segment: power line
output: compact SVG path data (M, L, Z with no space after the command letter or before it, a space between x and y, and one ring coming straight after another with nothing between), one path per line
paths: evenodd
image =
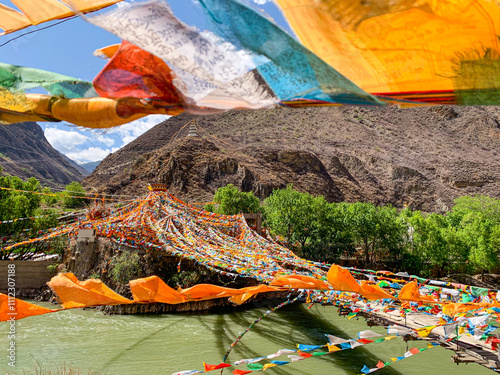
M34 30L27 32L26 32L11 39L2 44L0 44L0 47L2 47L13 41L29 34L30 34L46 29L50 28L55 26L73 19L77 17L78 16L72 16L56 23L50 25Z

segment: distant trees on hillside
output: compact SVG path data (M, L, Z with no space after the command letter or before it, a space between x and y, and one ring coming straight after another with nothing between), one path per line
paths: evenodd
M426 276L442 276L451 272L492 272L500 268L500 200L484 196L465 196L456 199L452 210L446 214L424 213L407 209L400 211L390 205L378 206L366 202L346 203L329 203L321 196L317 197L294 190L292 185L276 190L259 205L258 200L253 194L239 192L232 184L218 190L214 197L214 202L221 202L216 210L221 213L255 212L260 210L273 235L278 236L285 244L299 255L315 261L337 262L340 258L354 260L362 267L380 267L411 272ZM246 199L251 201L251 212L246 203Z
M54 193L49 187L42 187L37 179L32 177L24 181L15 176L0 176L0 246L21 241L35 237L42 231L57 226L59 222L58 218L62 209L61 205L66 206L64 201L65 193ZM54 244L46 243L38 243L21 247L15 250L13 254L0 251L0 259L5 259L14 256L26 257L37 252L55 250L55 241ZM85 193L79 183L67 185L73 188L79 188ZM57 247L61 245L59 240Z

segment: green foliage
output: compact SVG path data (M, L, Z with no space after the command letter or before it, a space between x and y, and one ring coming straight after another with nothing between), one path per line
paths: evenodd
M474 196L463 196L455 199L452 211L449 215L454 219L454 223L456 224L466 215L471 212L481 213L484 219L488 220L495 224L500 224L500 200L482 195L476 195Z
M273 234L280 236L295 250L301 255L313 260L334 261L342 254L352 252L353 248L350 242L349 228L342 211L344 207L330 204L322 197L314 197L307 193L301 193L293 189L293 185L288 185L286 189L276 190L265 200L263 205L266 222L270 225Z
M52 265L48 265L47 268L50 272L56 272L58 267L58 264L50 264Z
M206 281L210 274L206 270L198 269L199 270L186 271L182 271L173 275L170 279L169 282L170 285L175 288L176 287L187 288L192 286Z
M430 276L434 269L436 275L441 276L448 272L459 269L464 266L467 259L467 249L457 235L456 228L450 225L450 220L445 216L434 213L426 216L418 211L408 217L408 222L411 228L411 254L420 259L422 266L421 274Z
M59 202L60 198L56 195L42 195L42 201L45 205L49 206L53 206L57 204ZM54 194L52 190L48 187L44 187L42 190L42 193L47 194Z
M141 258L137 253L133 252L123 251L120 255L116 256L112 259L111 265L111 269L110 274L113 281L118 282L123 284L128 282L130 280L139 277L141 269L140 264Z
M208 207L208 209L220 214L231 215L235 215L241 212L246 213L255 213L259 211L260 207L260 200L251 192L240 192L234 185L230 184L226 186L219 188L214 195L213 201L218 203L218 207Z
M79 198L81 197L85 197L85 191L80 183L74 181L67 185L66 184L65 190L63 194L63 203L64 207L69 208L76 208L83 207L85 203L85 198Z
M406 224L399 216L399 211L390 205L377 207L370 203L357 202L352 204L348 205L346 213L349 221L349 227L351 231L353 246L361 251L363 255L365 265L383 261L390 259L393 265L402 262L405 246L405 237L408 229Z

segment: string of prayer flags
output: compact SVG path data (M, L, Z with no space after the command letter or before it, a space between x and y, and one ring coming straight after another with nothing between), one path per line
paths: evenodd
M419 349L417 348L412 348L406 352L401 356L395 358L391 358L391 362L384 362L380 360L378 362L373 368L370 368L365 364L361 370L362 373L365 374L372 373L397 362L405 359L429 349L439 345L440 344L434 343L429 343L427 347Z
M229 364L224 362L218 365L208 365L204 363L205 372L223 368L231 367L245 364L248 370L234 369L232 373L241 375L256 371L266 371L268 368L287 365L291 363L311 358L331 354L338 351L352 349L365 344L364 339L354 340L356 339L349 339L345 341L350 344L341 348L335 347L335 348L328 344L324 345L315 345L297 344L298 350L286 349L281 349L270 355L247 359L242 359ZM278 360L271 360L270 363L264 364L257 363L264 360L274 358L280 355L284 355L288 354L288 361ZM181 375L196 374L204 371L194 370L175 372L173 375ZM395 336L385 336L380 339L382 340L372 341L367 340L366 343L381 342L395 338ZM332 350L326 351L314 351L325 347L332 348Z

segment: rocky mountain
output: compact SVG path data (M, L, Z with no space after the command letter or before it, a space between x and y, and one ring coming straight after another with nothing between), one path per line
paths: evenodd
M64 185L74 181L80 181L90 173L52 147L45 137L44 132L38 124L33 122L26 122L17 124L0 126L0 165L3 169L3 173L17 176L23 179L34 177L38 179L43 185L53 187Z
M173 194L189 202L209 202L217 188L231 182L245 191L252 191L262 199L269 195L273 189L284 187L291 182L297 190L323 195L330 201L368 201L378 204L390 203L398 207L409 206L414 209L439 212L450 209L454 197L471 194L484 194L500 198L500 107L468 107L436 106L434 107L400 109L395 107L379 108L355 107L326 107L295 109L281 108L256 111L233 111L207 116L179 115L161 123L117 152L108 156L83 183L109 193L137 195L144 193L149 182L163 182L168 184ZM189 123L194 120L201 137L188 136Z

